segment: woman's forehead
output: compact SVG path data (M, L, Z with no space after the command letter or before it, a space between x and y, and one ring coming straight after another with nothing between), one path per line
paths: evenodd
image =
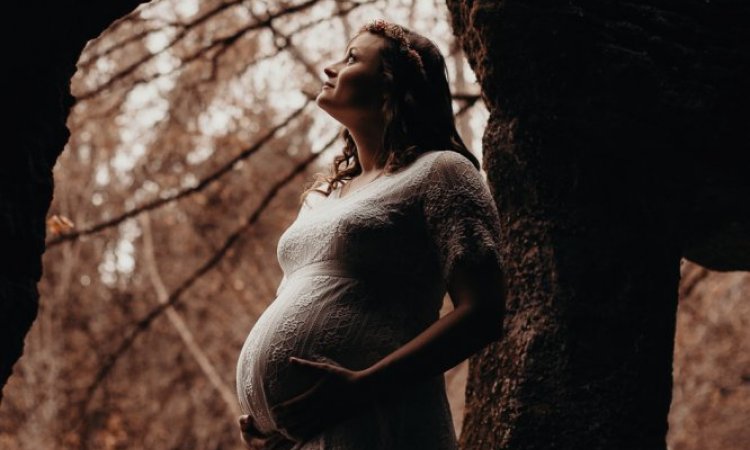
M364 32L351 39L347 47L347 50L354 48L362 53L375 53L379 51L384 42L382 37L373 34L368 32Z

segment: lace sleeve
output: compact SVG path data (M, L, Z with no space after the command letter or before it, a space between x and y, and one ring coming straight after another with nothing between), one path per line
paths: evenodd
M422 208L429 238L439 259L443 280L447 286L457 261L476 262L488 257L501 264L500 247L500 220L497 208L488 186L480 173L467 158L457 152L445 151L438 156L429 168L422 193Z

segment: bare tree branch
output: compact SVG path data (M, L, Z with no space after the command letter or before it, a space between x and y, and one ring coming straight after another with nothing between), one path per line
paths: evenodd
M154 308L144 317L134 324L134 328L122 341L115 351L109 354L102 364L88 389L83 403L81 407L81 420L100 383L105 379L121 356L129 349L140 334L148 329L155 319L159 317L167 308L176 304L187 290L220 262L230 248L236 243L240 236L258 220L262 213L279 192L299 174L304 172L310 164L319 158L321 154L337 140L339 136L335 136L326 145L323 151L316 153L311 153L308 157L298 164L284 177L275 183L266 194L260 203L240 227L230 234L218 250L179 285L169 296L166 302L162 303Z
M200 49L195 53L183 58L181 64L167 71L154 73L134 80L127 89L120 89L125 93L130 92L134 86L148 83L162 77L168 76L179 70L183 70L187 64L195 62L199 56L206 55L219 44L226 44L217 49L211 56L211 69L208 77L198 78L195 82L184 84L183 89L189 89L197 85L216 81L216 70L220 65L219 58L227 51L233 47L226 42L235 42L240 36L235 33L234 38L226 38L215 41L207 47ZM305 24L294 30L290 35L294 35L338 16L342 16L364 5L376 2L378 0L366 0L354 4L347 8L341 8L335 13L328 17L324 17ZM290 40L279 46L275 51L250 60L245 67L249 67L267 59L275 57L289 46ZM98 114L89 116L89 120L101 117L107 117L111 115L113 109L118 107L123 101L109 101L113 106ZM254 26L242 28L242 34L258 28ZM77 102L92 96L77 96ZM319 74L315 74L315 78L319 78Z
M466 102L455 114L456 118L462 115L468 111L469 109L475 105L477 100L482 97L478 96L473 96L462 99L467 101Z
M311 74L314 78L319 79L320 75L315 68L302 54L296 46L292 44L291 38L277 30L270 20L268 23L268 28L277 39L272 40L278 49L282 49L282 46L277 43L279 39L284 42L283 47L287 47L289 52L294 58L300 62L307 72ZM250 10L250 14L257 19L257 15Z
M126 38L110 46L100 53L95 54L85 59L80 59L76 64L79 70L89 70L92 65L99 59L108 56L116 50L123 48L129 44L138 42L152 33L163 31L163 26L172 26L176 27L185 25L175 22L170 22L166 21L154 20L156 22L160 22L158 28L150 29L144 29L127 36ZM146 19L141 19L138 21L146 21Z
M377 0L366 0L357 3L347 8L342 8L331 16L321 18L303 25L291 32L290 36L294 36L314 26L338 16L346 14L364 5L375 2ZM208 77L198 80L198 82L203 83L210 82L216 80L216 69L221 66L219 58L232 47L226 41L218 41L225 44L211 56L211 71ZM276 46L276 50L270 53L254 59L249 62L246 67L254 65L261 61L274 57L292 45L290 37L282 35L283 44L280 45L274 41ZM257 18L257 16L252 10L248 8L248 12L260 22L269 24L266 26L275 34L279 33L275 28L271 26L271 20ZM320 75L316 73L315 69L310 70L311 65L307 64L308 72L312 73L315 78L319 79ZM151 79L170 74L168 72L155 75ZM192 83L186 87L193 86L198 83ZM243 32L250 31L246 27ZM181 66L172 70L180 70ZM189 58L191 61L197 58ZM212 46L216 46L215 42ZM233 43L236 39L231 41ZM188 59L182 60L187 61ZM304 58L299 59L304 60Z
M236 163L247 158L268 143L279 130L285 127L305 109L311 101L309 97L304 105L298 109L283 121L271 129L250 147L244 150L203 179L195 186L182 190L173 195L157 199L129 210L116 217L88 227L58 236L48 241L47 248L51 248L63 242L77 239L83 236L93 234L117 225L126 220L143 212L152 210L174 201L201 191L233 169Z
M85 100L97 95L108 89L116 82L126 77L135 71L139 67L148 61L154 58L158 53L149 52L134 62L115 74L95 89L76 96L77 100ZM288 15L303 11L317 4L319 0L309 0L305 2L279 11L272 14L264 21L252 24L225 38L218 40L217 43L226 42L233 42L238 36L250 30L265 27L271 20ZM243 3L243 0L232 0L225 3L222 3L216 8L207 12L188 24L181 30L174 37L165 48L168 48L176 44L186 36L189 30L209 20L230 7Z
M223 381L215 367L195 339L193 334L181 316L173 306L166 306L165 313L167 318L173 326L209 382L216 390L225 403L232 421L241 414L236 396L233 392ZM155 256L151 228L150 216L147 212L139 217L143 231L143 257L159 303L164 304L168 302L169 294L159 272Z
M351 26L348 20L348 15L339 14L342 25L343 39L346 40L350 38L352 34ZM342 4L337 2L337 8L339 13L341 13L343 9Z
M452 94L452 99L462 101L473 103L482 96L478 95L480 94L465 93L461 92L457 92Z

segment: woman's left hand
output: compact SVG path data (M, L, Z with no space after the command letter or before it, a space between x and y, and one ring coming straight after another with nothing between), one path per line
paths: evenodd
M321 377L319 381L307 391L293 398L280 403L271 408L271 414L275 418L277 427L286 431L289 436L299 439L306 439L314 436L322 430L344 418L358 413L364 405L370 401L372 397L369 390L365 386L366 371L361 370L357 371L320 361L313 361L299 358L291 357L290 362L298 367L318 373Z

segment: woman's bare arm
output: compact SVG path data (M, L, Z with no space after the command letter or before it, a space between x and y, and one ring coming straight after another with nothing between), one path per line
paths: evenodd
M448 291L454 304L455 308L404 345L363 371L363 385L377 396L385 395L446 371L502 336L502 326L506 293L506 283L502 272L495 262L487 261L476 265L458 264L448 285Z

